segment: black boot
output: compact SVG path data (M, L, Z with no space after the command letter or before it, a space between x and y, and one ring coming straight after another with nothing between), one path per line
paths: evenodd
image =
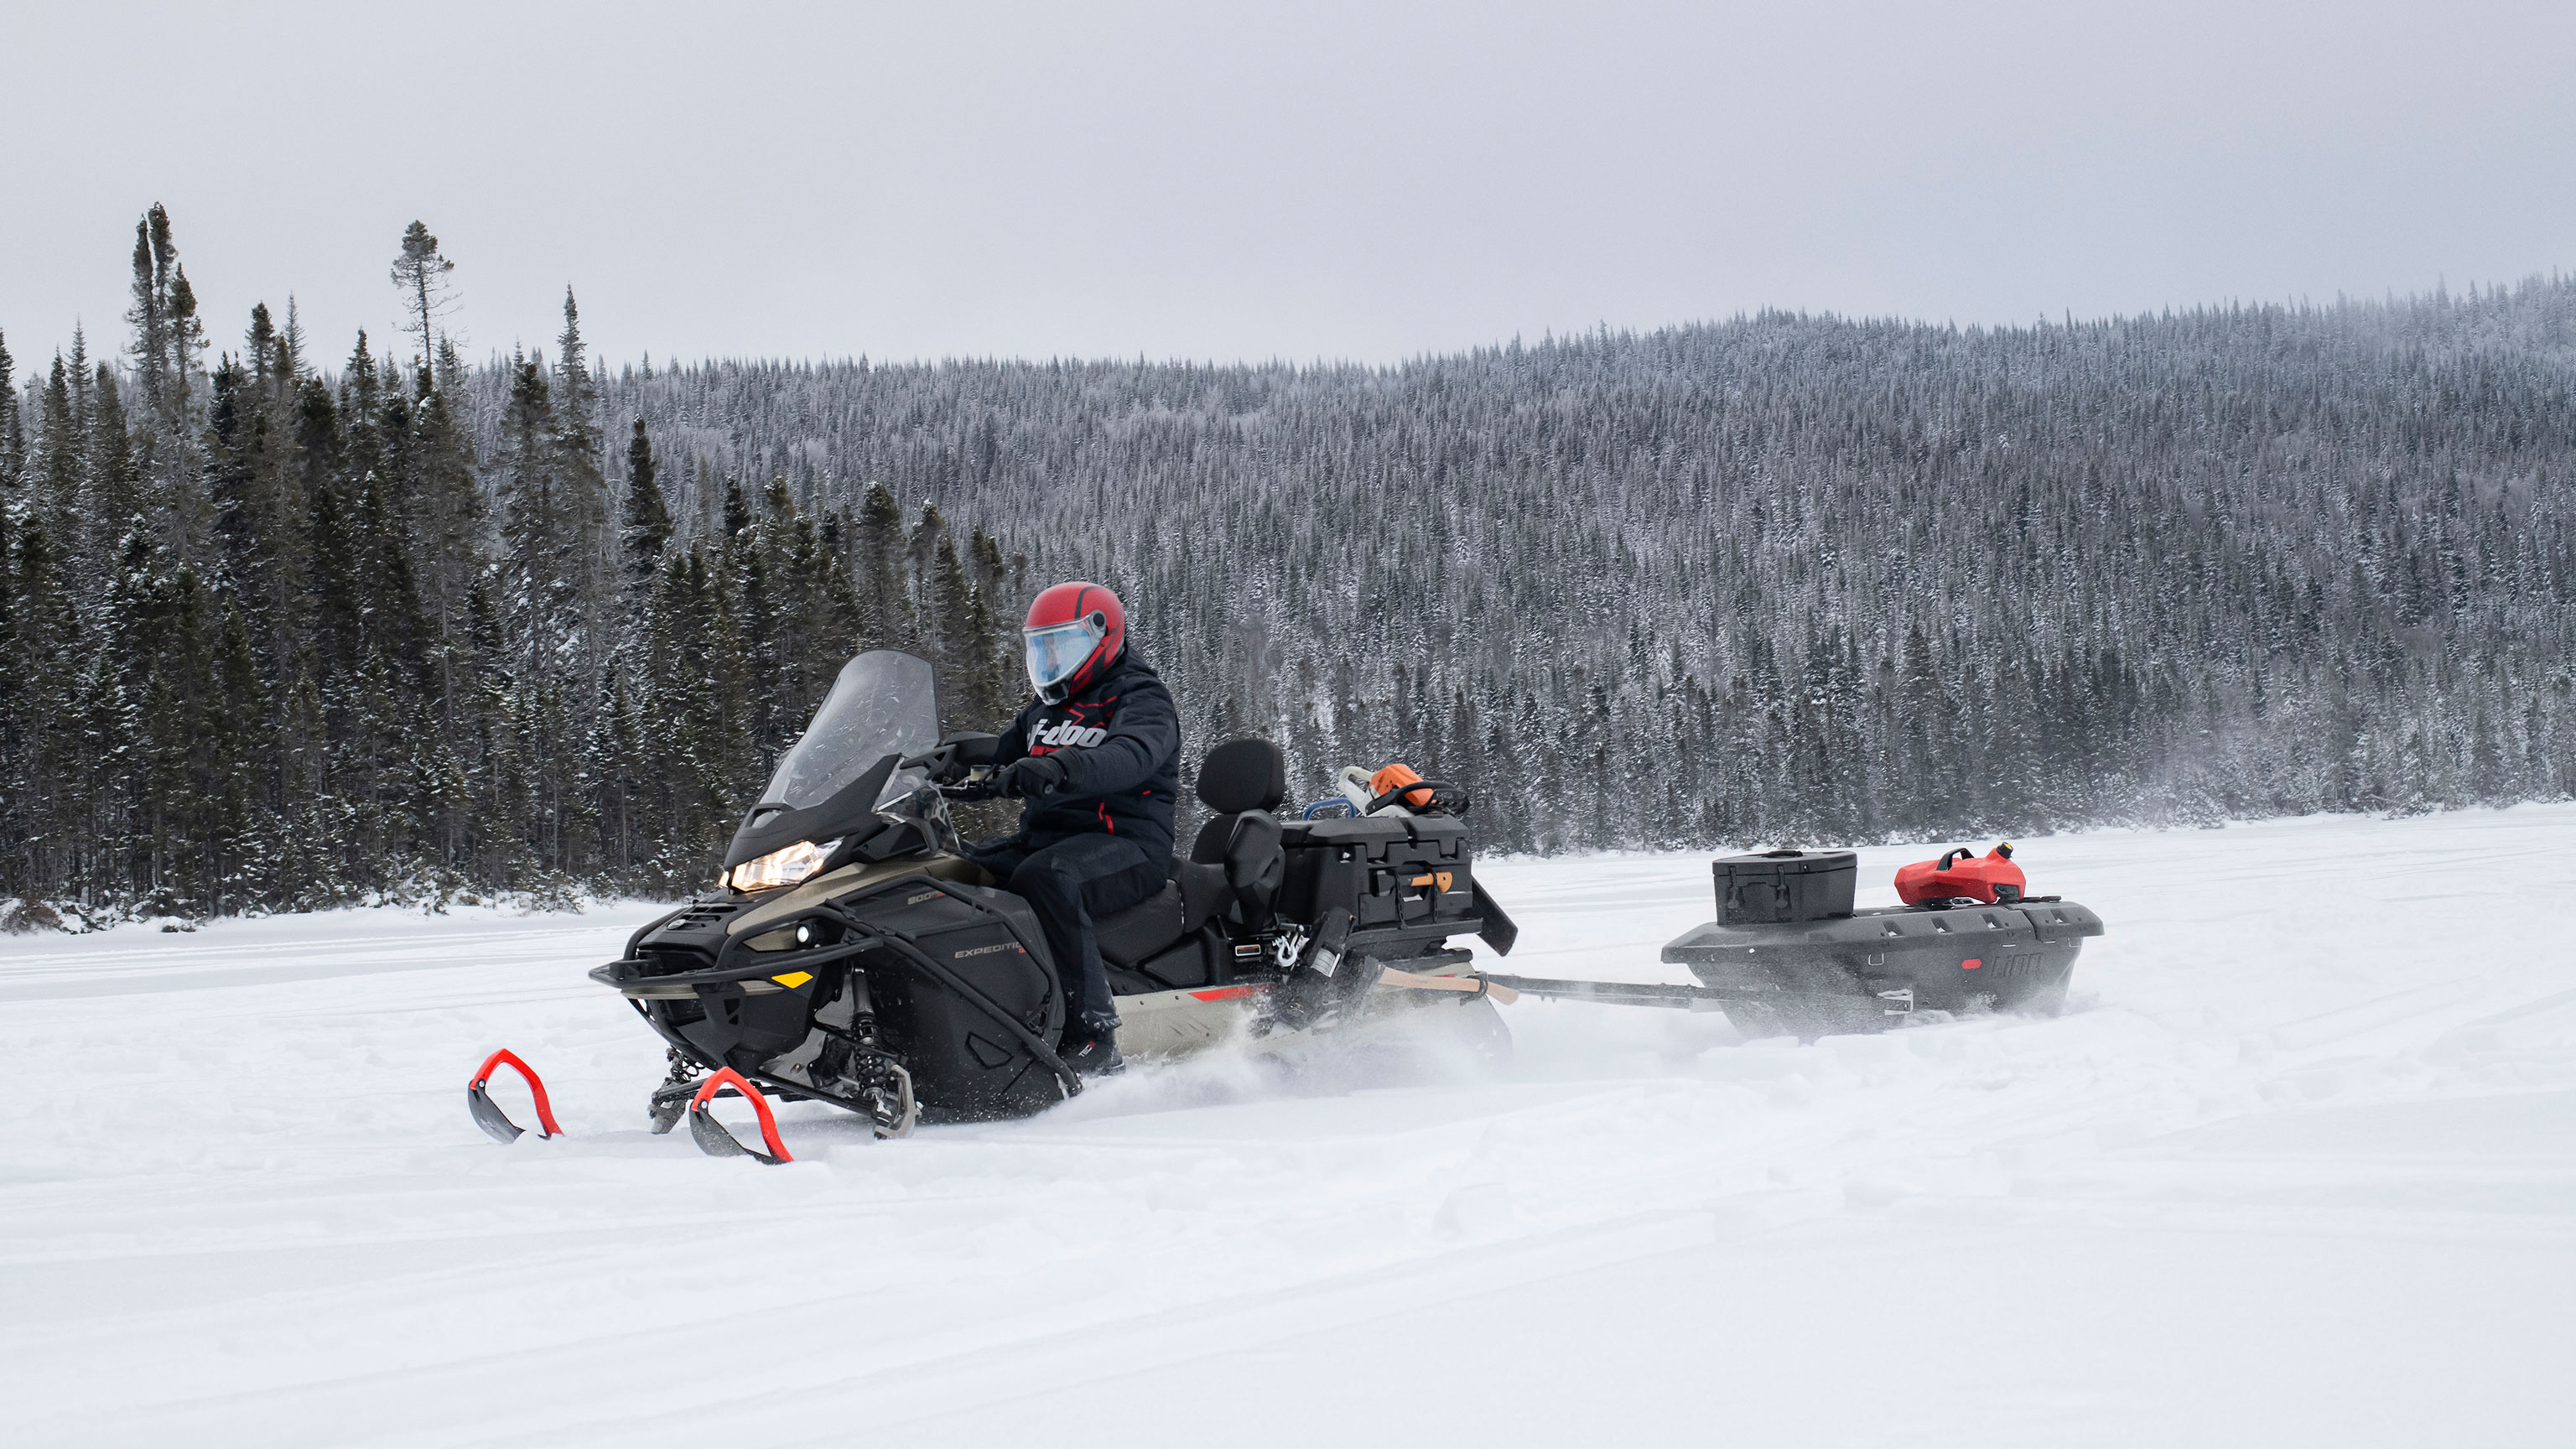
M1113 1017L1078 1017L1069 1024L1058 1048L1059 1057L1080 1076L1089 1077L1112 1075L1123 1071L1124 1063L1116 1042L1118 1019Z

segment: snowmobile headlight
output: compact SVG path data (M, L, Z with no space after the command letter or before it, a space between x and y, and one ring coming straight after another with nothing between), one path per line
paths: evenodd
M799 842L733 867L727 874L727 883L738 891L754 891L796 884L814 874L840 842L836 839L823 842Z

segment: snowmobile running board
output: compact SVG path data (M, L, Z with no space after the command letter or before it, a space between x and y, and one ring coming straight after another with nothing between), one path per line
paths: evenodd
M1498 991L1506 990L1547 999L1564 999L1705 1012L1723 1011L1730 996L1740 1000L1742 992L1731 993L1704 986L1544 979L1502 975L1486 975L1479 978Z

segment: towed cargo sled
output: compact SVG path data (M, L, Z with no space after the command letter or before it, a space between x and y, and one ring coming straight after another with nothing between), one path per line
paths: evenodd
M2004 1010L2053 1015L2062 1009L2082 940L2105 933L2093 911L2054 895L2030 897L2009 843L1981 858L1961 849L1897 873L1900 907L1854 909L1857 862L1854 853L1781 850L1722 858L1713 863L1719 918L1668 943L1660 959L1687 967L1699 986L1623 984L1490 976L1489 981L1540 997L1724 1012L1748 1037L1794 1035L1806 1041L1981 1010Z
M1780 851L1717 861L1720 919L1671 943L1663 959L1689 966L1700 986L1625 985L1474 974L1465 937L1508 955L1518 931L1476 876L1463 792L1400 767L1343 771L1343 798L1283 819L1284 758L1269 742L1239 738L1207 753L1195 792L1212 815L1157 896L1094 922L1121 1017L1120 1052L1141 1059L1181 1057L1231 1039L1273 1052L1320 1034L1405 1039L1429 1031L1489 1053L1509 1047L1497 1007L1524 993L1604 1003L1724 1011L1751 1035L1871 1030L1937 1010L2055 1007L2083 936L2102 933L2090 911L2053 899L2025 900L2008 852L1963 867L1947 856L1901 910L1853 912L1853 856ZM686 1118L702 1150L786 1161L769 1100L821 1100L865 1117L878 1137L904 1137L918 1124L1025 1117L1083 1091L1084 1082L1056 1053L1068 1001L1033 911L968 858L948 815L951 798L977 798L997 745L993 735L941 735L932 666L905 653L877 650L853 658L730 842L720 887L637 930L622 956L589 974L621 996L668 1045L669 1075L647 1104L657 1134ZM477 1123L505 1143L520 1135L485 1090L504 1057L542 1095L533 1070L503 1053L479 1071L468 1092ZM747 1097L759 1115L765 1152L743 1147L709 1112L725 1096Z

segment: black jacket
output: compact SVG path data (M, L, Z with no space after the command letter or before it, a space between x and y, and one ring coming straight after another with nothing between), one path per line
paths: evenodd
M1036 846L1084 833L1107 833L1135 840L1160 859L1173 851L1181 740L1176 708L1168 690L1130 643L1110 669L1059 705L1033 699L1000 738L996 762L1005 763L1031 755L1060 757L1067 770L1064 789L1025 802L1020 833Z

